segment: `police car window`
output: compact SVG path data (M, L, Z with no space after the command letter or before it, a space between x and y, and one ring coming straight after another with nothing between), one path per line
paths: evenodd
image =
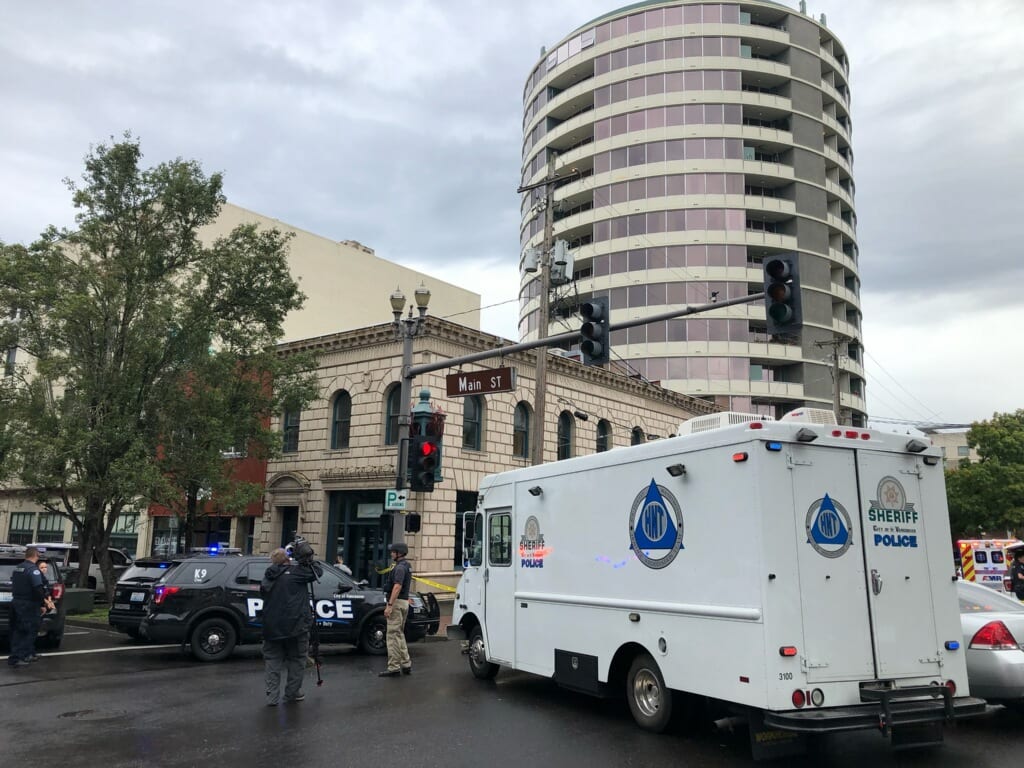
M0 583L10 583L12 580L12 573L17 564L15 563L4 563L0 565Z
M127 564L127 560L125 556L120 552L114 550L110 550L110 554L113 565L118 566L123 566Z
M512 541L511 526L511 515L507 513L492 514L489 519L488 532L489 560L491 565L498 566L507 566L511 564Z
M988 562L987 553L979 550L975 552L974 558L976 563L981 563L983 564Z
M317 561L324 571L323 577L326 578L336 579L346 586L356 586L355 580L327 563Z
M235 581L237 584L248 585L260 585L263 577L269 565L269 561L248 562L239 572L236 576Z
M181 564L174 572L171 581L176 585L199 584L206 584L224 569L225 564L221 562L194 561Z

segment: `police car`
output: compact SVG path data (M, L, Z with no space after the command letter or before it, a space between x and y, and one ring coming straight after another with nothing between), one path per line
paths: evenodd
M123 632L136 639L140 637L139 628L147 610L146 603L154 584L171 568L178 564L181 558L157 558L138 558L121 576L116 585L113 602L108 612L108 623L114 628Z
M228 657L237 645L261 642L261 614L263 602L258 589L270 562L269 556L189 557L178 562L160 577L145 600L145 614L139 626L141 636L158 643L180 643L189 645L193 656L201 661L220 661ZM383 615L386 599L381 590L367 587L326 563L317 561L324 573L313 585L313 607L321 643L351 643L367 654L382 655L386 653L386 620ZM405 634L408 641L420 640L430 631L437 631L439 610L435 600L411 594Z

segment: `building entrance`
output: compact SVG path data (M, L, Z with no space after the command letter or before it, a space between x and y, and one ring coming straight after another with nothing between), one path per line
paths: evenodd
M328 543L323 557L332 563L339 554L351 570L356 581L366 579L373 586L381 586L384 577L378 572L390 566L387 550L391 540L390 515L384 515L384 490L361 490L357 491L333 491L329 495Z

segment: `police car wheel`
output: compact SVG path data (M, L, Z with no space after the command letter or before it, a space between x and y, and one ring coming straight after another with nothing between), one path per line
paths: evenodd
M643 653L636 657L631 664L626 682L626 697L634 720L643 730L659 733L665 730L670 721L672 712L672 693L666 686L658 665L649 654Z
M201 622L196 626L191 635L191 651L197 660L205 662L219 661L228 657L234 649L236 642L236 632L230 621L219 617L214 617Z
M487 661L485 655L485 649L482 631L479 625L471 630L469 637L468 659L472 674L478 679L493 679L499 670L499 665Z
M386 635L387 631L387 622L382 613L371 616L367 619L360 634L359 647L364 653L372 655L385 655L387 651Z

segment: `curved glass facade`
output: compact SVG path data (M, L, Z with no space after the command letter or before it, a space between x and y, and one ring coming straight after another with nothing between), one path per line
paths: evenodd
M539 185L522 195L521 267L528 249L544 246L544 185L550 157L554 157L553 240L567 240L573 260L571 280L558 281L549 297L550 335L578 328L577 306L593 296L608 296L612 323L763 290L762 261L775 254L799 254L805 327L798 343L776 343L767 334L762 302L725 308L612 333L612 359L633 374L731 409L779 415L800 405L833 408L833 348L837 349L840 398L844 421L861 425L865 418L848 63L842 44L819 21L772 2L713 3L684 1L639 3L610 13L578 29L542 57L527 79L524 91L522 185ZM537 337L541 285L536 272L523 272L520 299L520 337L525 340Z

